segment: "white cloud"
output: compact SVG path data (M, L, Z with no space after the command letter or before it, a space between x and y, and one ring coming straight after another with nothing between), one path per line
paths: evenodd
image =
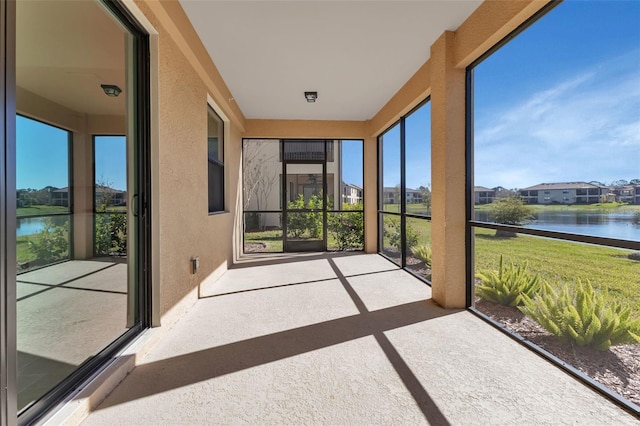
M600 64L587 72L561 82L547 82L541 78L548 86L525 97L522 102L510 106L501 111L476 110L475 145L475 184L486 186L524 187L543 182L589 180L610 181L616 179L640 178L640 76L637 69L629 66L628 61L613 61L612 63Z

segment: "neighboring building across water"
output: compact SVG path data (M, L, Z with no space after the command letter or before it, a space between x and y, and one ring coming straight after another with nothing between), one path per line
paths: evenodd
M533 186L525 188L519 190L520 195L526 204L594 204L602 201L610 191L609 187L605 187L592 184L585 182L561 182L557 183L543 183Z
M399 204L400 200L400 187L383 187L383 204ZM405 191L406 195L406 204L418 204L423 202L422 192L419 190L408 188L407 187Z
M496 196L496 190L492 189L481 186L474 186L474 204L478 205L481 204L488 204L493 202Z

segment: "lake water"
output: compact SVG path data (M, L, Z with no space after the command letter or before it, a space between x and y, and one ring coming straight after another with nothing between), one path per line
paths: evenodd
M636 221L636 214L632 212L584 212L550 211L536 213L536 218L524 227L529 228L596 236L636 241L640 241L640 225ZM27 218L18 219L17 236L30 235L40 232L44 227L45 217ZM475 212L476 220L488 222L490 215L486 212ZM68 216L53 216L54 223L59 225L67 223Z
M47 217L36 217L32 218L17 218L17 236L32 235L41 232L44 228ZM54 225L65 225L69 221L69 216L65 215L60 216L52 216L51 218L53 221Z
M538 229L579 234L636 241L640 241L640 224L637 223L637 217L635 212L591 212L543 211L535 213L535 218L525 225L526 228ZM475 212L476 220L490 222L489 213L485 212Z

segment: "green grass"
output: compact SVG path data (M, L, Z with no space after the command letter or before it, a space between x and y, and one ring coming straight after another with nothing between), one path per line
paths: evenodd
M283 241L282 230L269 230L271 231L249 232L244 233L245 243L253 242L258 243L264 243L266 246L262 252L283 252ZM336 239L332 232L327 232L327 245L329 250L337 250L338 244Z
M407 213L414 214L426 214L427 206L421 202L416 204L407 204L406 209L407 207ZM384 211L399 213L400 212L400 208L399 204L386 204L382 207Z
M283 235L282 230L267 230L269 231L251 232L245 232L244 236L245 240L245 243L253 242L266 244L266 248L262 252L283 252Z
M627 259L628 250L590 245L522 235L515 238L503 238L495 237L495 231L477 228L475 232L475 265L476 271L484 269L498 269L500 256L504 256L504 262L521 264L527 261L531 272L538 274L544 279L557 286L560 282L575 283L579 280L590 282L594 288L607 291L606 297L632 307L636 317L640 315L640 262Z
M29 244L29 239L34 237L32 234L27 236L18 236L16 242L16 252L17 262L21 263L35 260L36 256L31 252Z
M62 213L69 213L69 207L60 206L38 205L33 205L35 206L17 208L17 216L36 215L42 215Z

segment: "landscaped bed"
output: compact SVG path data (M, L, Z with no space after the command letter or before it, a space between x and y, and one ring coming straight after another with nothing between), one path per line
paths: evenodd
M582 347L569 343L564 343L559 339L548 332L534 321L524 315L516 308L500 305L476 298L475 307L484 314L505 326L508 330L517 334L542 348L581 371L585 374L634 403L640 405L640 344L633 344L612 346L606 351L601 351L588 347Z

